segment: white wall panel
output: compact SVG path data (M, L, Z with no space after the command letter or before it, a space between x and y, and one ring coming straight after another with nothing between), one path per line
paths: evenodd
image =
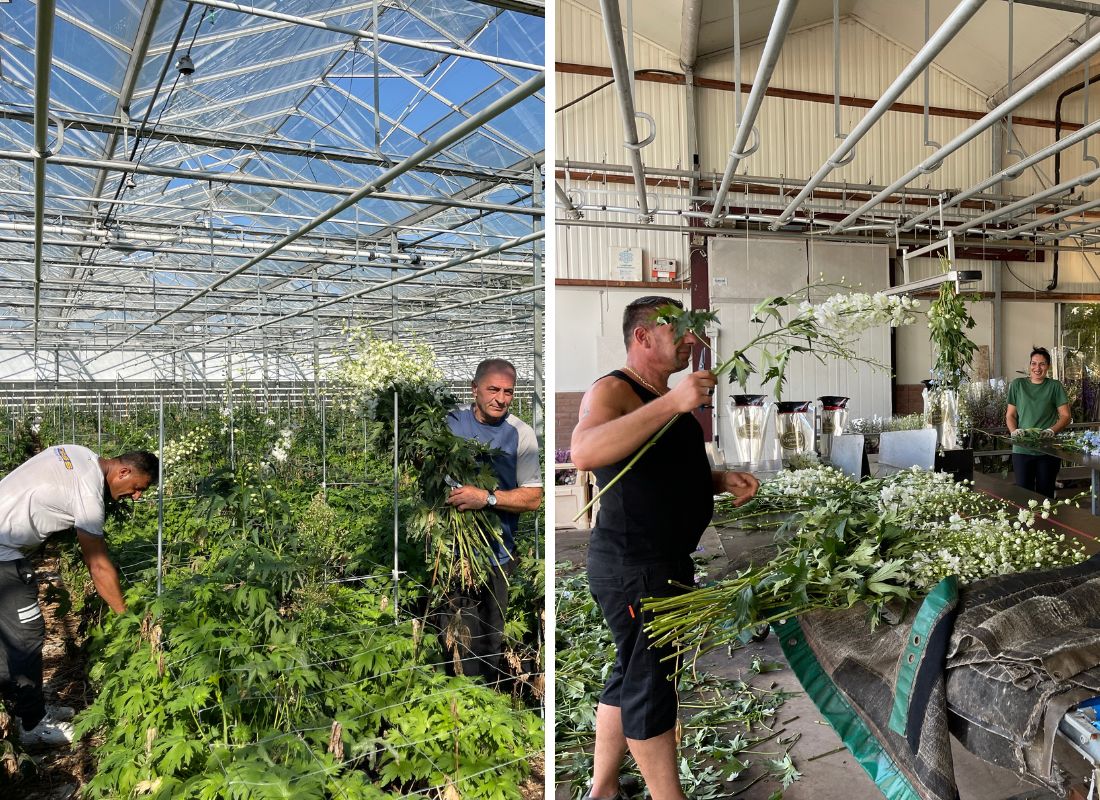
M610 67L611 64L600 14L572 0L556 0L556 60L565 62ZM661 69L680 72L678 53L661 46L635 33L634 46L635 69ZM623 13L624 33L626 17Z
M1031 349L1035 346L1043 346L1049 349L1056 345L1056 308L1055 303L1018 301L1004 303L1005 327L1003 362L1006 374L1002 376L1010 379L1023 374L1027 366Z
M849 16L841 21L841 94L876 100L915 55L913 51L879 34L858 18ZM817 92L832 95L834 88L833 32L831 23L792 32L787 36L771 82L771 86ZM931 105L985 111L985 101L981 94L933 64L930 83ZM696 70L699 76L733 81L733 53L727 52L716 58L700 61ZM742 83L752 83L763 48L762 44L741 50ZM923 78L919 78L899 97L899 102L924 104ZM864 109L842 109L842 114L851 115L850 124L865 113Z
M557 115L557 161L604 161L617 164L628 164L628 153L623 146L624 136L615 87L609 86ZM686 158L685 139L685 87L641 80L636 82L635 110L651 114L657 123L657 137L641 152L646 166L664 168L683 166ZM586 65L610 67L610 58L600 15L570 0L561 0L556 7L558 60ZM677 55L635 34L634 41L634 65L636 70L653 69L681 72ZM606 77L560 73L557 77L557 97L554 103L559 107L610 80ZM648 122L638 120L640 138L648 136Z
M712 239L710 243L710 276L712 287L712 308L717 311L720 324L716 344L719 359L729 358L736 349L748 342L760 331L761 326L752 321L755 301L806 283L810 267L809 243L797 241ZM852 415L889 414L892 404L889 371L873 369L869 364L832 359L822 363L810 354L794 356L787 370L787 384L780 399L811 400L825 394L838 394L853 397ZM864 277L879 284L885 283L887 275L886 247L836 244L824 248L814 245L814 279L820 270L839 279L844 263L853 267L845 277L851 279ZM853 349L862 357L889 366L889 330L883 329L866 332ZM726 406L730 394L763 392L758 380L751 380L744 391L738 386L723 386L717 394L722 398L719 413L720 440L729 443L731 434ZM760 353L749 353L750 360L760 365ZM796 309L785 309L788 320Z
M635 289L580 287L558 287L557 293L555 392L585 391L595 379L620 366L625 362L625 347L622 335L622 313L627 304L640 296L658 293L650 289ZM690 306L690 295L675 285L670 285L667 291L661 292ZM681 375L673 377L673 385Z
M837 146L833 104L768 97L757 120L763 141L760 150L739 164L739 172L805 179L814 173ZM858 145L855 161L830 173L829 181L888 184L934 151L924 145L923 119L920 114L889 112ZM912 58L913 52L874 32L856 18L842 20L841 94L876 100ZM773 87L832 94L834 78L831 23L789 34L771 83ZM702 169L722 171L733 139L734 93L702 88L699 112ZM990 134L985 134L947 160L939 171L912 186L967 186L990 174ZM970 87L933 66L929 102L936 106L985 111L983 98ZM943 144L967 128L971 121L953 118L930 117L928 137ZM733 58L728 54L699 66L701 76L733 81ZM752 83L762 45L742 51L742 82ZM841 133L849 132L868 111L861 108L841 107ZM901 102L923 104L923 80L918 80L900 97Z
M560 278L598 280L612 280L608 255L610 247L639 247L643 250L647 269L652 257L678 259L681 279L688 274L688 256L684 234L673 231L603 227L589 227L573 226L559 222L555 227L557 246L557 262L554 274ZM594 183L562 181L574 202L593 203L615 207L634 208L636 196L631 186L623 184L606 185ZM681 191L670 191L649 187L649 195L654 210L682 208L685 201ZM592 212L589 216L610 222L637 222L637 214ZM659 216L658 222L669 223L679 218Z

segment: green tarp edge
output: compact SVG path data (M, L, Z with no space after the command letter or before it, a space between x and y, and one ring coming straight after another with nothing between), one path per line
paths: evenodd
M807 642L797 618L773 626L789 664L810 698L837 733L845 745L874 782L887 800L921 800L920 796L879 744L877 740L825 672Z
M958 596L958 581L954 575L941 580L922 602L914 621L906 649L902 654L895 685L895 697L888 725L889 729L902 736L906 735L912 689L915 676L922 663L931 632L945 608L956 601Z

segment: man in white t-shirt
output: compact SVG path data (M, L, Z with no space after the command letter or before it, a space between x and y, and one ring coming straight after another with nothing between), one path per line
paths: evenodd
M157 478L159 466L157 456L144 450L104 459L85 447L68 444L48 447L0 480L0 651L0 687L13 697L13 709L27 731L37 726L45 713L42 686L42 650L46 629L37 598L37 583L29 557L53 534L75 528L77 539L97 592L116 614L126 610L117 570L109 557L103 534L106 494L115 500L139 497Z

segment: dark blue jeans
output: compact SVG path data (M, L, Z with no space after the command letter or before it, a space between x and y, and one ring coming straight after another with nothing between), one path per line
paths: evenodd
M1058 457L1047 455L1034 455L1015 453L1012 456L1013 469L1016 485L1036 492L1052 499L1055 497L1055 484L1061 462Z

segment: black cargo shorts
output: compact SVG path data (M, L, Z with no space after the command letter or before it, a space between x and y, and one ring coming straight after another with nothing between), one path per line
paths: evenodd
M677 716L677 695L674 677L678 661L670 657L675 649L671 647L653 647L643 627L653 616L641 608L641 598L672 596L685 592L681 585L692 586L695 569L688 555L674 561L639 565L612 564L590 559L588 566L588 577L590 589L611 631L616 647L615 663L600 698L600 703L620 708L624 735L629 739L644 740L660 735L674 728Z

